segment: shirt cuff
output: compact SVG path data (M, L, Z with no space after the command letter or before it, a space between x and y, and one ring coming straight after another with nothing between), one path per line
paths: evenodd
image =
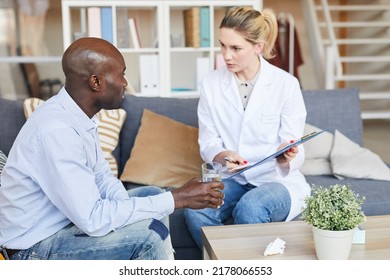
M290 164L289 162L287 165L283 165L279 164L276 160L276 167L277 171L280 176L285 177L289 174L291 169Z
M157 201L154 201L155 205L159 205L160 208L161 206L161 212L166 214L167 215L173 213L175 206L174 199L172 193L169 191L167 191L165 192L153 197Z

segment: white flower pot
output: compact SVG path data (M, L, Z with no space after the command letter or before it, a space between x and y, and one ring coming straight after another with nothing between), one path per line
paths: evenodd
M317 257L320 260L347 260L349 257L352 245L353 234L355 229L342 231L336 231L324 230L314 227L312 227L314 243Z

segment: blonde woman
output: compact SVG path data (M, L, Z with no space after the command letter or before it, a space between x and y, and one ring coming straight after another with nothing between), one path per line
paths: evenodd
M270 10L258 11L252 8L242 7L234 7L227 12L220 25L219 39L222 53L226 66L216 70L205 76L200 85L200 99L198 107L199 129L199 142L201 154L204 161L215 161L224 165L223 178L230 176L235 168L258 161L280 149L292 140L302 137L306 116L306 111L298 80L287 72L272 65L264 59L273 57L272 51L277 35L277 22L274 13ZM199 247L201 246L201 226L223 225L232 216L234 224L275 222L291 220L298 215L303 204L303 198L310 193L310 187L299 170L304 160L303 146L298 146L291 149L276 159L257 166L230 179L224 181L224 203L219 209L185 210L185 217L190 232Z

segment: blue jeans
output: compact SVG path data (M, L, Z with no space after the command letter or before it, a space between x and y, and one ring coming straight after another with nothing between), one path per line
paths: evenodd
M290 212L291 200L289 193L286 187L279 183L272 182L263 184L257 187L250 184L242 185L232 180L226 180L224 183L224 188L223 192L225 196L224 203L219 209L207 208L199 210L185 209L184 213L186 222L190 233L197 244L201 248L202 244L201 235L201 227L223 225L232 216L234 224L247 224L262 223L284 221Z
M28 249L20 251L12 256L12 260L36 260L40 259L61 260L67 259L76 260L127 260L131 259L154 260L167 259L171 258L173 250L171 244L169 235L163 239L158 232L163 231L167 232L169 228L168 220L168 216L161 220L148 219L126 226L101 237L90 237L83 232L73 224L70 224L53 235L35 244ZM144 187L132 189L128 191L129 196L135 196L142 197L150 195L155 195L164 191L160 188L154 187ZM153 229L149 229L150 225Z

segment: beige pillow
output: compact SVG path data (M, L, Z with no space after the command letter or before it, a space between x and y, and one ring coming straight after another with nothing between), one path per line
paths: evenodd
M327 131L326 131L314 138L304 143L303 146L305 150L305 160L300 170L304 175L331 175L332 173L330 162L330 155L333 143L333 134ZM308 134L314 131L321 131L322 129L309 124L305 124L304 135Z
M336 129L334 136L333 148L331 154L331 165L334 176L340 179L344 179L344 177L356 178L360 178L390 181L390 169L381 159L378 155L367 149L360 146L352 141Z
M200 169L202 162L200 155L198 141L198 129L184 124L145 109L143 112L141 123L130 157L126 163L125 167L120 179L124 181L147 185L154 185L164 187L179 187L189 180L194 177L200 177Z
M118 176L118 166L115 158L112 153L118 144L119 140L119 135L124 122L126 117L126 111L122 109L108 110L102 109L97 115L99 120L98 129L98 133L101 146L105 158L109 163L111 169L116 177ZM38 98L27 98L24 102L24 114L27 119L34 111L37 108L45 102Z

